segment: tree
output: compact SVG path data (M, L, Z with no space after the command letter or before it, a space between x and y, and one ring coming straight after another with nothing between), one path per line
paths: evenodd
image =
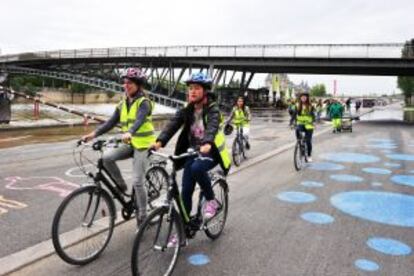
M310 91L311 96L318 97L322 97L326 96L326 88L324 84L317 84L312 87Z
M410 106L414 105L414 104L411 100L412 96L414 96L414 77L406 76L399 76L398 79L398 86L402 91L405 97L405 99L406 105ZM414 39L411 39L411 41L407 41L404 46L402 50L402 58L414 58Z

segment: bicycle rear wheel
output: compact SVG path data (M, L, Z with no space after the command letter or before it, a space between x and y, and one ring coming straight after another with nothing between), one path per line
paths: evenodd
M161 207L156 209L149 215L140 228L134 242L131 260L132 275L170 275L173 271L179 255L182 239L181 222L176 211L174 209L169 215L169 208ZM176 242L169 245L169 240L175 237Z
M233 142L232 148L232 152L233 162L236 166L240 166L241 162L242 155L241 152L240 145L236 137Z
M106 247L113 233L115 218L115 207L112 199L107 192L95 186L87 186L78 189L65 198L58 208L53 219L52 232L52 241L57 254L67 263L77 265L84 265L98 258Z
M300 142L297 142L294 151L294 165L296 170L298 171L302 169L304 162L303 150L301 147Z
M224 179L218 179L212 186L215 196L215 198L219 204L219 208L217 214L210 220L205 224L205 234L211 239L217 239L221 234L224 228L226 222L228 211L228 185Z

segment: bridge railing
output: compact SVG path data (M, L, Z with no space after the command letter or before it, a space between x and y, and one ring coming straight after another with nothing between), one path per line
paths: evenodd
M222 45L192 46L139 47L98 48L33 52L0 56L0 63L20 61L43 59L69 59L102 58L133 57L289 57L293 58L297 57L312 58L400 58L404 43L384 43L382 44L284 44L254 45L240 45L226 46Z
M98 88L108 91L119 93L123 93L124 90L121 84L112 81L70 73L29 68L14 66L7 66L6 68L7 72L12 73L33 75L69 81L87 85ZM184 106L186 102L176 99L172 98L149 91L146 91L151 99L160 104L174 108L179 108Z

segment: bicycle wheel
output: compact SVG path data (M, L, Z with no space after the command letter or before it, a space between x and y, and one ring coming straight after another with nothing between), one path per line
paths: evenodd
M244 137L242 140L242 155L244 159L247 159L247 146L246 148L247 141Z
M78 189L65 198L58 208L53 219L52 230L52 241L57 254L67 263L77 265L84 265L98 258L107 245L112 235L115 221L115 207L112 199L105 190L94 186L86 186Z
M131 260L132 275L170 275L173 271L178 258L179 253L182 240L181 221L174 208L169 215L169 208L161 207L156 209L149 215L140 228L134 242ZM170 246L168 244L171 237L175 237L177 242Z
M215 197L219 204L219 207L217 215L207 222L205 226L205 234L211 239L217 239L221 234L224 228L226 222L228 211L228 185L224 179L219 179L214 183L212 187L215 195Z
M300 143L301 142L297 142L295 147L294 154L294 165L296 170L298 171L302 169L303 163L302 151Z
M236 137L233 142L232 148L232 152L233 162L236 166L240 166L241 162L241 158L242 158L240 149L240 145Z
M168 174L163 166L154 166L149 169L146 173L145 180L145 186L147 190L148 200L149 203L158 198L161 194L162 188L167 186L168 176Z

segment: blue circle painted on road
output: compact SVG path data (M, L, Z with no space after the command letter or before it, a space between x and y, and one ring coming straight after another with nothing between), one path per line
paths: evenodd
M401 164L397 163L386 162L385 164L384 162L384 166L388 167L397 168L401 167Z
M410 154L405 154L398 153L394 154L391 154L385 155L389 158L393 160L410 161L414 161L414 155Z
M373 168L369 167L367 168L363 168L362 170L367 173L376 174L387 175L392 173L393 172L387 169L377 168Z
M337 181L344 182L349 182L358 183L363 181L364 179L361 177L355 175L343 174L338 174L334 175L331 175L330 178Z
M345 168L343 165L335 163L321 162L314 162L316 163L312 163L309 165L309 169L313 170L322 171L332 171L341 170Z
M336 153L329 153L323 154L322 153L321 158L332 161L336 162L357 163L372 163L380 161L380 158L376 156L372 155L356 153L342 152L338 152Z
M397 184L402 185L414 187L414 175L394 175L391 177L391 181Z
M291 191L289 192L283 192L278 194L277 197L280 200L292 203L309 203L314 201L318 198L312 194L303 192L299 192Z
M354 263L356 267L364 271L368 271L372 272L374 271L378 271L380 267L379 266L376 262L370 260L364 259L360 259L356 260L355 263Z
M313 181L302 181L301 184L302 186L309 187L313 187L317 188L322 187L325 185L321 182Z
M408 255L412 253L412 248L408 245L400 241L392 239L379 237L372 237L374 238L370 238L367 242L367 245L372 249L387 255L400 256Z
M390 154L394 151L388 149L385 149L381 150L384 154Z
M193 265L198 266L202 266L208 264L210 261L209 257L207 255L203 254L194 254L188 257L188 262Z
M332 205L343 212L352 216L371 221L384 224L405 227L414 227L414 218L413 214L414 206L414 196L396 193L376 191L351 191L337 194L331 197L330 201Z
M327 214L318 212L306 212L308 213L303 213L301 216L301 218L311 223L320 224L329 224L333 222L334 222L334 218L331 216Z

